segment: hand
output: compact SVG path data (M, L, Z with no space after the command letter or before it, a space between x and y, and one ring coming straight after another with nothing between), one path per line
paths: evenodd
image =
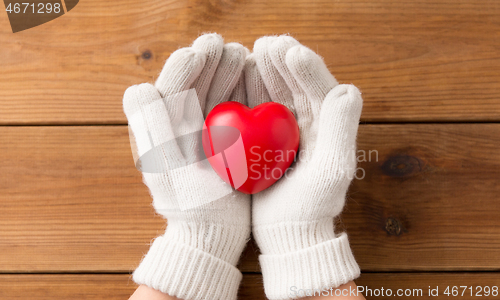
M249 106L253 107L267 101L274 101L285 105L295 114L300 130L299 154L283 178L269 188L253 196L253 234L262 254L259 259L262 269L266 294L269 299L281 299L298 298L293 292L302 289L325 289L334 288L351 281L359 275L360 271L351 252L346 234L335 235L333 218L342 212L347 190L353 176L356 163L354 154L358 125L362 107L362 99L359 90L352 85L339 85L319 56L289 36L275 37L264 37L256 41L253 54L247 57L245 73Z
M155 85L145 84L128 87L123 100L124 110L135 138L139 155L155 152L156 163L166 167L162 172L151 173L144 171L143 178L151 193L155 210L169 220L165 234L155 239L149 251L132 276L136 283L146 285L167 294L187 300L194 299L234 299L242 276L235 266L250 235L250 196L231 190L211 168L206 160L201 160L198 156L200 145L199 134L202 128L203 116L218 103L230 100L245 103L245 90L242 72L247 51L242 45L234 43L224 45L221 36L214 34L200 36L190 47L177 50L168 59ZM187 91L194 88L199 101L193 104L185 99Z

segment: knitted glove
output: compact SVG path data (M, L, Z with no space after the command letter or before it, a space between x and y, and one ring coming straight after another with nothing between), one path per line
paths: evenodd
M271 299L291 299L299 296L296 292L302 289L328 289L337 287L359 277L360 270L351 252L346 233L338 235L334 233L334 218L343 210L347 189L353 177L356 163L354 154L357 130L362 107L362 99L359 90L352 85L339 85L319 56L289 36L264 37L256 41L253 54L247 57L245 72L248 94L248 101L251 107L266 101L273 101L283 104L294 112L300 129L300 143L298 156L283 178L269 188L253 196L252 218L254 236L262 254L259 258L261 264L266 295Z
M126 90L123 101L124 109L136 142L138 154L143 155L155 147L160 164L169 167L163 172L143 172L143 179L150 191L156 211L169 221L164 235L155 239L147 254L133 274L133 280L170 295L187 300L196 299L235 299L242 276L236 266L250 233L250 197L232 190L212 169L206 160L201 160L197 157L203 120L203 112L207 112L220 102L229 100L245 102L244 80L242 74L247 50L240 44L231 43L224 45L221 36L214 34L200 36L190 47L177 50L168 59L155 85L143 84L130 87ZM178 94L194 88L198 99L195 108ZM199 112L201 121L195 122L185 118L196 114L196 108Z

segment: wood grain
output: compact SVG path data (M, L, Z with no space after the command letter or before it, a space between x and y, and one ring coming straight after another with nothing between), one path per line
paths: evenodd
M10 275L0 275L0 288L2 300L26 299L41 300L66 299L77 300L99 300L103 299L112 300L127 300L137 287L128 274L116 274L112 275L102 274L75 275L67 274L18 274Z
M136 267L152 238L161 234L166 222L154 213L147 189L142 183L140 173L135 169L128 143L127 127L0 127L0 152L5 155L0 168L0 229L0 249L6 251L0 254L0 270L9 272L28 271L79 271L83 270L106 271L118 270L127 271Z
M479 124L407 125L374 125L362 126L358 139L359 150L378 150L379 162L374 164L375 156L372 154L372 162L362 162L357 166L364 169L366 176L361 180L355 180L348 193L349 200L341 220L350 236L356 258L364 270L378 271L385 270L497 270L500 265L500 243L498 239L500 224L497 213L500 209L500 186L497 182L500 178L500 124Z
M128 274L31 274L11 274L7 275L0 275L0 288L3 300L25 299L42 300L56 299L89 300L97 299L122 300L127 299L137 287ZM376 290L384 289L384 295L387 295L389 289L394 296L399 292L409 294L403 299L497 299L498 296L491 296L487 297L483 289L482 297L476 296L479 291L476 287L491 287L500 285L500 280L497 274L489 273L400 273L396 274L384 273L368 273L363 275L355 281L359 287L363 287L367 299L393 299L397 297L376 296ZM262 276L258 274L244 274L243 280L240 287L238 299L243 300L251 300L266 299L263 291ZM457 286L458 294L455 298L443 294L447 286ZM462 296L463 289L459 286L473 286L473 295L471 298L468 288ZM438 286L438 296L429 297L429 288L434 289Z
M362 120L370 122L430 121L500 121L500 59L497 52L500 47L500 3L494 0L478 1L421 0L412 2L374 1L281 0L277 1L252 0L214 1L190 0L107 1L89 0L80 2L71 12L49 23L15 34L10 31L7 14L0 15L0 106L0 124L125 124L121 101L124 90L133 84L151 81L157 76L166 58L177 48L186 46L202 32L213 31L223 34L227 41L239 41L251 49L255 39L263 35L289 33L324 57L330 69L340 82L353 83L362 90L365 101Z
M500 124L408 124L404 125L361 125L358 139L360 150L378 150L378 163L372 153L372 162L361 162L358 166L365 169L365 179L355 181L349 192L349 199L338 230L347 230L355 256L364 271L455 270L498 270L500 266L500 220L497 215L500 208L498 179L500 175ZM4 155L0 167L0 272L129 272L137 266L153 238L163 232L165 221L154 213L148 192L133 164L129 148L127 128L123 126L0 127L0 152ZM240 266L243 271L260 272L256 259L258 248L251 243L244 254Z
M493 287L500 288L500 278L497 273L427 273L369 273L363 274L355 282L360 287L364 287L363 295L369 300L372 299L382 300L389 299L498 299L500 294L491 294ZM448 286L450 295L444 294ZM388 296L387 289L391 290L392 296ZM489 287L489 293L485 293L485 287ZM382 288L384 288L384 297L381 293ZM433 290L431 297L429 289ZM453 291L455 286L457 294ZM374 290L379 289L379 294ZM406 296L398 296L399 293ZM472 286L472 290L468 289ZM459 286L466 286L466 288Z

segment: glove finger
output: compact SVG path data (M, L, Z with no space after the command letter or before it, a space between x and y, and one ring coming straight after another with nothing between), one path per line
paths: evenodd
M295 116L300 130L300 136L301 142L299 147L299 151L305 151L309 153L310 146L314 145L316 133L313 128L314 118L311 106L311 100L307 98L305 93L296 81L294 76L291 72L286 62L287 53L289 49L300 44L298 41L291 37L286 35L282 35L270 43L269 50L270 56L274 65L287 84L292 94L293 98Z
M181 48L170 55L163 68L158 78L155 83L155 86L163 98L189 89L200 74L205 64L206 59L206 55L204 52L190 48Z
M258 69L255 59L255 54L249 54L246 59L244 71L245 82L247 97L248 107L252 108L260 104L271 101L271 98L262 79L261 74Z
M300 87L302 91L304 91L309 101L311 112L315 118L319 116L322 104L326 96L338 83L328 69L320 56L308 48L302 45L298 45L289 49L286 55L286 65Z
M233 101L238 102L245 105L248 105L247 98L247 94L245 82L245 66L244 66L241 72L238 82L231 95L229 99L229 101ZM245 53L245 57L244 64L246 64L246 57L247 57L252 53L245 47L244 46Z
M211 34L206 34L199 37L194 41L191 47L192 48L206 53L206 62L201 73L192 86L196 91L198 99L199 99L202 112L206 111L205 110L206 98L214 75L223 52L224 43L222 37L218 34L213 33Z
M310 165L319 166L325 166L330 169L335 173L347 174L354 171L356 160L355 156L356 144L356 138L363 102L360 91L353 85L342 84L337 86L328 93L322 106L320 115L318 135L316 147L313 156L314 162Z
M286 55L289 49L295 46L300 45L300 43L292 37L287 35L283 35L270 42L269 47L269 54L272 61L274 65L288 86L291 92L294 97L298 94L304 94L304 92L295 80L294 75L290 71L286 63ZM297 104L294 100L295 106Z
M155 86L163 98L172 98L165 102L166 104L169 115L172 122L177 123L182 116L182 104L172 99L177 99L179 94L189 89L201 72L205 63L206 57L206 53L190 48L181 48L173 53L166 62L158 78L155 83Z
M205 116L217 105L222 102L228 101L228 100L236 86L241 76L245 62L245 58L247 53L245 47L238 43L229 43L224 45L223 52L216 71L212 80L212 83L207 98L205 110Z
M230 97L229 96L229 101L233 101L238 102L242 104L247 105L247 101L245 83L245 74L242 70L238 81Z
M164 101L157 89L151 84L146 83L129 87L125 92L123 100L124 111L126 115L135 140L135 144L137 148L137 153L141 160L142 168L141 170L145 172L162 172L179 165L183 164L183 157L176 141Z
M254 50L255 60L263 81L272 100L273 101L284 105L289 108L294 113L294 109L292 93L287 84L274 65L271 59L269 45L278 38L274 36L266 36L257 40L254 45Z

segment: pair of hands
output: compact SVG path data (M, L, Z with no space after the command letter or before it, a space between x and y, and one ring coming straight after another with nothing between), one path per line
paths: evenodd
M263 37L256 41L252 53L238 43L223 44L223 38L216 34L207 34L198 38L190 47L177 50L170 56L155 84L143 84L130 87L124 94L124 110L136 140L139 156L155 145L160 145L202 125L183 123L182 118L186 108L177 106L176 99L168 97L191 89L195 89L204 117L219 103L226 101L236 101L252 107L271 100L287 106L295 115L300 129L299 156L285 177L266 190L252 196L234 191L212 202L228 188L205 161L197 162L195 156L200 141L194 135L160 152L166 165L183 166L172 173L143 173L144 181L150 190L155 209L169 221L165 234L155 240L148 253L134 273L134 281L183 299L234 299L242 275L235 267L250 235L251 229L262 254L260 258L266 294L270 299L283 299L294 298L293 289L321 289L335 287L350 281L359 275L359 269L353 257L345 234L338 236L334 233L333 218L340 213L344 205L346 192L355 168L355 142L362 105L361 93L353 85L339 85L318 55L289 36ZM204 203L194 208L182 209L183 201ZM139 121L135 117L139 111L145 117Z

